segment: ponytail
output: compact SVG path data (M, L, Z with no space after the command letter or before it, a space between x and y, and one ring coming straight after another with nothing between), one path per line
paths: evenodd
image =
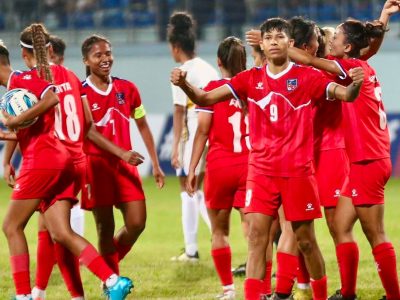
M29 26L22 31L20 38L20 43L22 47L26 49L33 54L36 60L36 64L37 70L39 77L49 82L53 81L52 75L49 64L48 60L47 51L47 47L50 46L50 36L43 24L35 23Z
M232 36L224 39L220 44L218 50L217 55L221 62L224 68L229 72L232 77L246 69L246 52L245 47L240 39Z

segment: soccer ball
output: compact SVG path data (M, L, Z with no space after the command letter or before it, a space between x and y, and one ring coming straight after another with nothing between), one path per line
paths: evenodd
M4 119L2 112L4 111L8 113L9 115L13 116L17 116L26 111L38 102L38 100L36 96L26 89L16 88L5 93L1 99L0 104L1 118ZM38 118L36 118L24 122L19 128L24 128L29 126L36 122Z

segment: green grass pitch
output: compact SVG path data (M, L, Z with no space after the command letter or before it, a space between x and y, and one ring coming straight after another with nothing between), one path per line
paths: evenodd
M213 299L220 291L219 282L215 273L210 255L210 234L205 224L200 221L200 228L198 236L200 251L201 262L197 264L183 264L170 262L170 257L177 254L183 246L183 240L181 228L180 199L177 179L168 176L164 190L158 190L151 178L144 179L144 187L147 197L148 214L147 227L132 251L124 260L121 265L121 274L128 276L133 279L136 287L128 299ZM379 280L372 257L371 250L358 225L355 231L360 248L360 262L358 280L358 294L364 300L368 299L375 300L380 298L384 293ZM392 179L387 186L386 199L386 230L398 254L400 250L400 224L399 220L400 180ZM316 227L320 246L325 259L328 277L329 291L331 294L340 286L333 244L325 224L324 220L317 220ZM7 244L3 234L0 234L0 299L10 299L14 292L9 266L8 251ZM232 215L231 242L233 257L233 267L245 261L246 255L246 245L241 230L239 216L234 211ZM47 291L47 299L54 300L71 299L55 266ZM100 282L84 268L81 268L84 286L86 294L86 299L103 299L100 289ZM33 280L35 265L37 230L37 216L34 215L26 228L26 232L30 247L31 259L31 276ZM0 220L2 220L9 200L10 190L5 184L0 183ZM94 244L96 240L95 228L91 214L86 213L85 236ZM243 278L235 278L235 282L238 292L238 299L243 299L242 292ZM117 229L121 224L120 214L116 211L117 221Z

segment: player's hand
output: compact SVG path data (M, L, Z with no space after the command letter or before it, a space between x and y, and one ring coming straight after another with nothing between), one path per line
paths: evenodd
M261 41L261 32L260 30L252 29L248 31L247 31L245 35L246 41L250 46L259 46Z
M185 85L187 72L182 70L178 68L174 68L171 73L170 78L171 83L177 86L181 86Z
M139 153L135 151L131 150L132 151L125 151L122 156L121 159L126 162L132 165L137 166L143 163L144 159L144 157Z
M350 69L348 74L351 79L353 80L353 84L356 85L360 85L363 83L364 77L364 72L362 68L360 67L355 67L357 68Z
M387 0L384 5L382 11L382 13L384 13L390 16L391 15L400 11L400 0Z
M163 171L162 170L158 164L157 166L153 166L153 175L155 179L157 186L159 189L163 188L163 187L165 183L165 175Z
M12 116L5 111L2 111L2 116L1 121L5 126L11 130L15 131L17 128L19 124L16 117Z
M171 160L171 166L175 169L177 169L181 167L179 159L179 155L177 150L173 149L172 151Z
M186 190L188 194L192 197L194 194L196 190L195 191L196 181L196 177L193 171L189 171L189 173L186 179Z
M13 188L15 184L15 171L14 167L10 164L5 164L4 166L3 177L9 187Z

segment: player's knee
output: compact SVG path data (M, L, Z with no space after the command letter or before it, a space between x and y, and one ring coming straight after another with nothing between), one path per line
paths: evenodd
M301 251L303 255L310 255L313 251L315 243L315 240L310 239L306 238L302 238L298 239L298 247L300 251Z
M266 246L268 242L268 234L267 234L258 228L253 226L249 229L248 238L249 247L254 247L252 248L259 247L266 247Z
M52 230L50 233L52 240L57 243L63 245L65 245L70 237L70 235L67 230L65 230L57 228L57 229Z
M143 232L146 226L146 219L138 219L134 220L130 220L126 225L127 232L139 234Z

